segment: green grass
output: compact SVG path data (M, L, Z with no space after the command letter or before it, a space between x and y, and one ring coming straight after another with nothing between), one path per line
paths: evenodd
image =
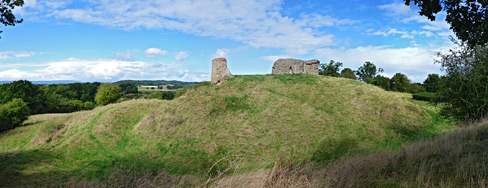
M138 177L149 175L156 176L163 172L173 176L192 177L188 182L202 182L223 172L245 173L268 168L284 156L291 156L300 162L312 161L319 166L326 165L343 157L383 150L399 148L402 144L435 137L454 128L452 124L438 116L437 109L429 104L411 100L411 95L385 91L377 87L346 79L309 75L253 75L249 76L237 76L221 86L204 86L187 89L184 95L172 101L150 100L134 100L97 108L93 110L63 115L44 115L32 116L25 126L0 134L0 186L49 185L65 185L75 182L105 182L107 186L117 186L117 177L129 174Z

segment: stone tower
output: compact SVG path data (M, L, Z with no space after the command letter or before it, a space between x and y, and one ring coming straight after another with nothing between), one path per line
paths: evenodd
M211 83L213 85L220 85L230 79L234 77L228 69L227 67L227 63L226 58L216 58L212 60L212 64Z

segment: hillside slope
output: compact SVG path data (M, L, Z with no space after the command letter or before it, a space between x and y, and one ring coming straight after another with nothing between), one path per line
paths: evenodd
M32 116L25 126L0 134L0 186L37 185L63 185L81 182L109 182L109 186L127 185L138 182L127 177L146 177L165 185L181 184L198 185L208 178L237 171L243 173L268 168L281 158L293 158L299 161L312 161L319 166L354 153L367 153L386 148L397 148L403 143L417 139L437 135L451 128L436 117L432 108L412 101L410 95L385 91L377 87L351 80L311 75L261 75L257 76L239 76L220 86L206 86L193 89L175 101L143 100L129 101L97 108L93 110L61 115L44 115ZM171 178L179 175L178 180Z

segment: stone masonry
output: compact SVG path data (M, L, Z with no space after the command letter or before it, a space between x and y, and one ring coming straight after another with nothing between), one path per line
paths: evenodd
M234 77L231 73L227 67L227 63L226 58L216 58L212 60L212 64L211 83L213 85L220 85L230 79Z
M275 62L272 70L272 74L311 74L318 75L318 72L320 61L315 59L313 60L306 61L295 59L280 59Z

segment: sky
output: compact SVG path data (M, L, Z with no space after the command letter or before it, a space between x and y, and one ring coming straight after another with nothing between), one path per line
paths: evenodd
M110 82L129 79L148 80L209 81L212 58L225 57L231 72L238 75L259 74L270 74L274 61L280 58L317 59L326 64L331 60L342 62L345 68L356 69L368 61L385 70L382 75L390 77L399 72L405 74L414 82L423 82L429 73L441 74L440 66L434 63L437 52L447 52L453 45L448 36L454 36L445 20L445 12L438 13L435 23L418 15L416 7L405 6L401 0L333 0L323 1L301 0L126 0L25 0L24 6L13 11L18 18L23 18L24 22L13 27L0 26L4 32L0 34L0 81L10 81L24 79L35 81L66 80L89 82Z

